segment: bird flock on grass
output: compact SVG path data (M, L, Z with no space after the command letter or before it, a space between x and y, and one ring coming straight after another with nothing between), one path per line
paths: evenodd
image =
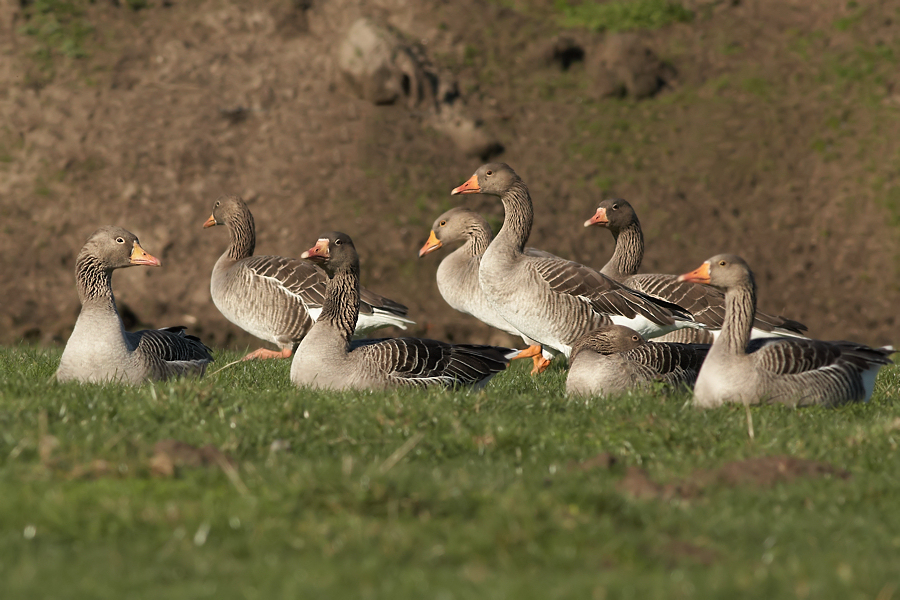
M379 327L412 325L406 306L360 286L360 258L349 235L341 232L324 233L298 258L255 255L255 225L249 207L237 195L218 198L203 228L225 225L231 241L213 268L210 287L213 303L230 322L279 349L259 348L242 359L291 358L290 381L308 388L367 390L408 386L481 387L516 358L532 358L535 377L562 354L568 362L566 393L581 396L608 396L657 385L692 387L695 406L707 408L729 403L836 406L870 399L878 370L890 362L891 347L876 348L845 341L821 341L805 337L806 327L797 321L757 311L755 282L749 265L737 255L721 254L708 259L693 271L680 275L639 273L645 247L640 222L632 206L623 199L604 200L584 226L608 228L615 240L614 256L599 270L527 246L533 222L533 205L527 184L505 163L484 164L451 195L482 194L499 197L505 211L504 224L495 237L483 216L459 206L437 217L419 257L460 243L438 266L436 285L449 306L524 340L525 350L416 338L361 339ZM102 227L92 234L76 259L76 282L82 308L55 375L59 381L139 383L179 376L202 375L213 359L210 349L179 327L127 333L118 314L111 284L113 270L136 265L160 266L160 261L146 252L135 235L119 227Z

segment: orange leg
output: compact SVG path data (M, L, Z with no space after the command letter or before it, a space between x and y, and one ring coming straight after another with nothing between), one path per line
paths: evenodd
M542 354L542 349L541 345L532 345L522 351L512 360L523 358L532 358L534 365L531 373L532 375L542 373L549 366L550 361L545 359Z
M542 354L539 352L533 356L533 368L531 372L531 375L539 374L546 370L551 363L551 361L544 358Z
M289 358L292 354L292 348L287 348L280 351L274 351L263 348L260 348L250 353L241 359L245 361L248 360L259 359L261 360L277 358Z

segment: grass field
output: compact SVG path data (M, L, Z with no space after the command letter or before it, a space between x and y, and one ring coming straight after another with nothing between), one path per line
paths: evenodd
M0 350L0 598L41 598L871 598L900 598L900 368L883 369L872 403L838 409L728 408L703 412L691 408L687 394L652 394L574 402L562 393L565 372L558 367L533 380L522 363L497 377L483 393L419 391L367 394L313 393L292 388L288 380L289 362L241 363L202 380L127 387L51 383L59 352L20 346ZM214 448L201 453L186 445L162 452L156 443L168 439ZM222 352L218 366L239 356ZM797 460L748 460L785 455Z

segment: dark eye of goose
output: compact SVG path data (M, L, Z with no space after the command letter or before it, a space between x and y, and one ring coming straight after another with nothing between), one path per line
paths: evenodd
M639 341L639 336L635 335L633 336L632 337L632 341L636 342Z
M486 172L486 176L491 176L493 173L493 171L491 170L487 170Z
M444 227L446 225L446 221L444 220L442 220L439 224L440 227Z
M116 242L120 244L124 244L125 242L124 238L121 237L121 236L116 238Z
M218 208L220 206L220 202L218 200L215 204L215 208Z
M720 265L718 266L726 266L727 262L728 261L722 260L720 260L718 264Z
M342 243L343 242L339 239L336 239L334 243L336 244L334 245L341 245Z
M616 210L618 209L618 205L617 204L613 204L611 208L611 210Z

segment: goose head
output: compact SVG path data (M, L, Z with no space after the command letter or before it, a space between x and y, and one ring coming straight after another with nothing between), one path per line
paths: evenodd
M329 232L321 235L314 246L301 254L302 258L320 265L330 276L339 271L359 270L359 258L352 240L346 233L338 232Z
M645 339L636 331L628 327L620 325L606 325L585 334L574 343L572 351L572 357L582 350L591 350L600 354L607 355L623 352L636 348L646 343Z
M218 197L214 205L212 215L203 223L203 228L213 227L219 225L228 225L236 222L240 219L248 218L252 221L252 216L245 202L239 196L233 195L225 195Z
M145 251L141 246L137 236L121 227L107 226L97 230L91 235L79 254L79 263L84 258L91 258L93 263L107 271L134 266L161 266L160 260Z
M502 163L489 163L481 166L465 183L451 190L451 195L480 193L497 196L502 196L517 182L521 180L509 165Z
M605 227L616 233L634 224L637 220L636 214L630 203L623 199L608 199L601 202L598 207L595 214L591 218L584 222L584 227L596 226Z
M677 280L706 284L725 290L754 284L751 271L747 263L739 256L728 254L719 254L709 259L693 271L680 275Z
M464 207L456 207L445 212L435 220L428 239L419 252L419 258L435 251L447 244L466 240L478 231L486 231L490 235L490 228L486 221L476 212Z

